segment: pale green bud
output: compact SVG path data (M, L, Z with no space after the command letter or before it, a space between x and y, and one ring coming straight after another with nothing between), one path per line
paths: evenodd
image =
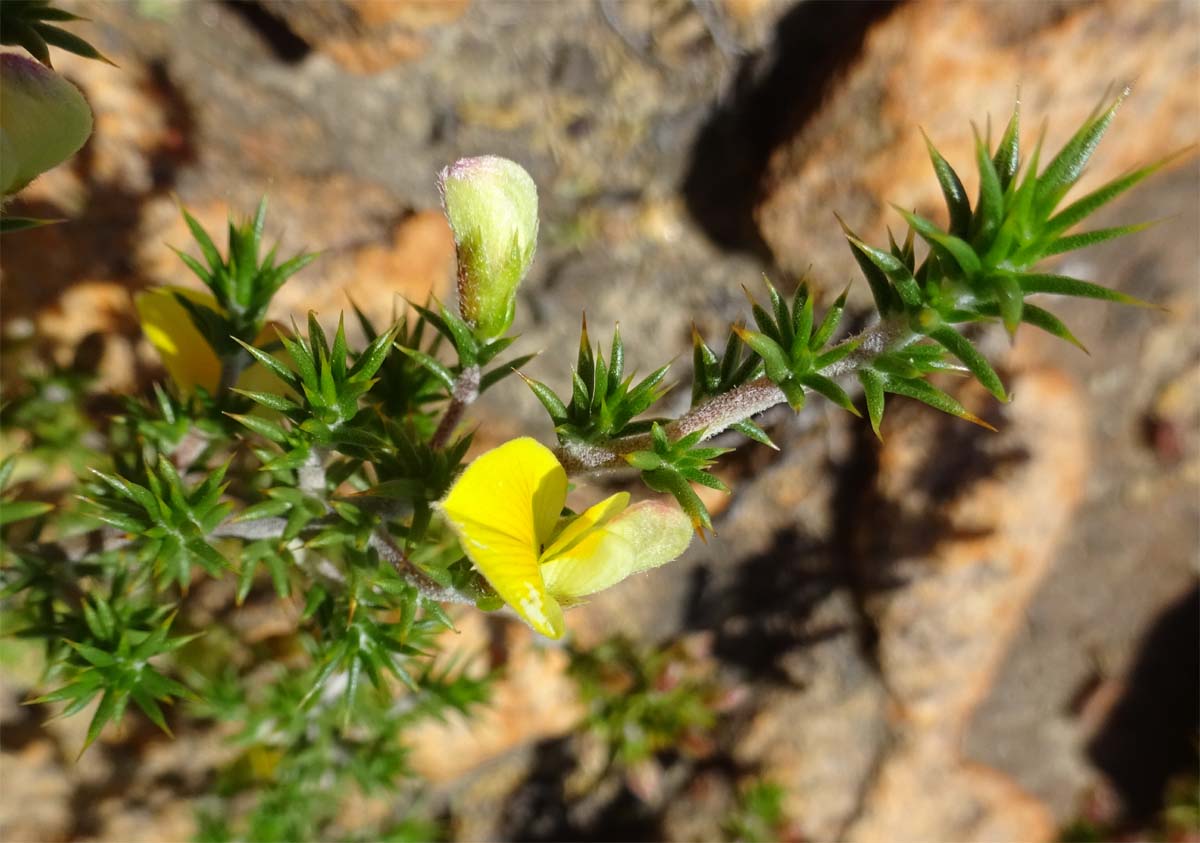
M15 54L0 54L0 195L7 196L21 189L40 174L58 165L80 149L91 133L93 123L91 109L78 89L56 73L37 62Z
M439 173L438 187L455 240L458 266L458 291L460 314L480 338L489 339L503 334L513 322L516 291L532 263L536 246L538 225L536 184L524 168L510 160L494 156L482 156L459 160Z

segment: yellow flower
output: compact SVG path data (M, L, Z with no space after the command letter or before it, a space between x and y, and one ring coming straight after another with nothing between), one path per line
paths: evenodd
M614 585L630 575L654 568L680 556L691 540L692 522L676 507L649 500L630 506L628 493L617 493L575 517L560 517L567 495L567 474L549 449L531 438L518 438L485 453L470 463L438 507L459 537L464 552L500 596L536 631L555 640L564 634L563 610L584 597Z
M195 326L189 314L176 298L176 294L218 312L222 309L211 295L193 289L175 286L163 286L140 292L134 298L143 332L158 352L169 375L182 393L192 393L200 386L214 395L220 383L221 363L216 353ZM282 385L276 377L256 362L241 373L236 386L251 391L280 392ZM276 328L272 325L266 325L254 343L260 347L276 339Z

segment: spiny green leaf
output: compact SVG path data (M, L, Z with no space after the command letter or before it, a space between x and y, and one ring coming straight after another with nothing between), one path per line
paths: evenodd
M812 295L806 293L801 304L796 309L793 314L793 335L797 343L806 344L810 348L815 348L812 333L815 315L815 300Z
M27 50L35 59L48 68L53 68L46 42L35 28L24 21L17 19L10 19L5 21L5 30L2 35L2 43L20 46Z
M861 241L857 238L842 219L835 214L844 231L853 255L870 286L877 309L882 317L903 311L903 303L885 274L870 258L860 246Z
M849 287L847 287L838 297L827 311L816 331L812 335L808 343L810 350L816 351L824 347L834 334L844 313Z
M135 703L151 721L169 736L173 736L160 707L153 697L140 688L136 687L131 690L131 696Z
M289 502L281 500L266 500L248 507L233 518L233 523L239 523L280 516L287 512L292 507Z
M981 383L986 388L1002 403L1008 400L1003 385L991 365L975 347L972 343L948 325L941 325L929 331L925 334L940 344L961 361Z
M982 250L986 249L999 229L1003 219L1004 207L1003 190L998 173L984 142L975 129L975 143L976 161L980 176L979 196L971 226L971 243Z
M398 346L400 351L418 363L437 378L449 392L453 392L455 379L447 368L427 354L417 349Z
M537 354L527 354L499 364L481 377L479 389L481 394L511 374L517 373L520 368L535 358Z
M619 323L615 325L609 360L609 378L611 382L616 383L620 382L624 375L624 349L619 330Z
M777 383L787 402L794 412L798 412L804 407L806 400L803 385L796 379L790 375Z
M101 61L115 67L114 63L101 53L87 41L61 28L44 24L37 24L36 30L46 43L83 57Z
M858 372L858 378L863 387L870 422L875 435L882 441L880 427L884 411L885 402L882 376L871 368L861 368Z
M269 353L258 348L235 337L234 340L255 359L286 384L292 385L296 384L296 376L283 362Z
M892 393L916 399L939 410L971 422L995 432L994 427L968 411L956 400L922 380L908 380L897 378L887 378L884 382L884 388Z
M922 130L929 154L948 209L950 233L960 237L968 237L971 218L971 206L964 187L957 173L938 151Z
M66 221L62 219L44 219L4 216L0 218L0 234L3 234L60 223Z
M9 501L0 503L0 527L13 522L37 517L53 510L53 504L35 501Z
M870 246L862 241L851 236L851 242L861 254L887 276L894 286L894 290L907 307L919 307L922 302L921 291L912 273L907 266L894 256L888 253Z
M78 642L68 641L66 643L92 665L102 668L110 667L117 663L114 656L94 646Z
M1064 253L1142 231L1154 225L1160 221L1151 222L1099 229L1061 237L1053 241L1043 252L1043 258Z
M557 424L567 419L568 415L567 407L549 387L542 383L527 377L518 373L545 408L553 421Z
M1026 273L1015 276L1025 294L1043 293L1088 298L1141 307L1157 307L1152 304L1117 291L1086 281L1062 275L1034 273Z
M1196 146L1192 145L1169 155L1152 164L1133 171L1110 181L1072 203L1048 220L1043 230L1047 234L1053 235L1065 231L1085 218L1110 201L1148 177L1182 157L1195 151Z
M861 416L849 396L836 382L817 373L810 373L800 378L801 383L817 392L832 402L856 416Z
M288 432L280 425L257 416L240 414L226 413L228 417L233 419L269 441L282 445L288 443L290 439Z
M16 455L14 454L0 461L0 491L6 489L11 478L13 470L15 466L16 459Z
M785 353L774 340L762 333L735 327L735 330L742 341L754 351L758 356L762 358L766 366L767 376L773 381L777 383L791 376L790 361Z
M1074 345L1086 353L1090 353L1087 349L1073 334L1064 323L1053 314L1037 306L1025 303L1022 313L1022 320Z
M979 273L981 269L981 262L973 247L965 241L942 231L932 222L893 203L893 208L903 216L910 226L929 242L945 249L969 278Z
M861 337L853 337L842 342L816 357L812 367L815 371L820 371L842 360L858 348L862 342Z
M111 688L107 688L104 692L101 702L95 713L89 726L83 746L80 751L80 756L98 738L105 725L110 722L119 722L127 703L128 693Z
M780 449L760 427L752 421L748 420L743 420L730 426L730 429L738 432L746 436L750 439L778 451Z
M1007 190L1018 171L1020 162L1019 149L1019 100L1015 107L992 160L993 165L997 173L1002 190Z
M1011 275L1002 274L991 278L996 295L1000 316L1005 327L1010 336L1014 336L1022 317L1024 302L1023 292L1019 284Z
M349 372L349 380L354 381L366 380L373 377L379 370L391 349L399 327L395 325L383 334L376 336L358 357Z
M269 409L284 413L300 409L296 403L285 397L272 393L250 391L234 388L233 392L244 396Z
M1097 116L1089 119L1064 146L1039 176L1034 201L1035 211L1040 219L1048 217L1061 199L1080 177L1087 163L1129 91L1125 90L1110 106Z

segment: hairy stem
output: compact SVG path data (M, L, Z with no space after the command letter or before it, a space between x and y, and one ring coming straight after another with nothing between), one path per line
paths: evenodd
M438 602L475 605L475 598L452 588L443 587L422 571L413 563L382 525L369 538L369 545L375 549L382 559L388 562L407 583L415 588L424 597ZM237 538L250 541L281 537L287 525L286 518L269 517L247 522L228 522L217 527L210 535L215 538ZM318 526L316 521L310 527Z
M450 402L445 411L439 424L430 441L430 446L435 449L443 448L460 421L465 409L478 398L481 376L480 366L471 365L465 368L455 381Z
M370 536L369 545L377 550L380 556L391 564L401 578L414 587L423 597L437 602L475 605L475 599L450 587L443 587L418 568L384 528L380 527Z
M325 452L321 449L313 447L309 452L304 464L298 470L298 484L300 489L307 494L318 497L323 500L326 492L326 477L324 465Z
M747 420L787 400L784 394L770 379L764 376L708 400L666 426L666 434L674 440L700 430L704 431L703 439L709 439L741 421ZM616 439L603 444L568 442L557 448L557 455L569 474L603 474L628 467L624 457L634 451L649 449L653 443L648 433ZM842 378L852 374L883 353L905 347L917 338L903 319L889 317L867 328L857 336L858 346L846 357L819 371L829 378Z

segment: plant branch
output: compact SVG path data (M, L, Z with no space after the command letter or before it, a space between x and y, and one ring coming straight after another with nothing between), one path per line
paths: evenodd
M304 464L298 470L298 484L300 489L307 494L318 497L323 500L326 492L326 477L324 465L325 454L321 448L313 447L309 452Z
M406 582L414 587L424 597L438 602L475 605L475 598L454 589L441 586L413 563L383 527L379 527L369 539L369 545L377 551L382 559L386 560ZM211 535L216 538L237 538L249 541L281 537L287 524L284 518L270 517L247 522L228 522L217 527Z
M481 379L481 371L479 366L474 365L464 368L455 381L450 402L446 408L441 420L430 441L430 446L436 450L444 447L453 431L460 421L465 409L478 398Z
M705 440L714 437L740 421L747 420L787 400L784 393L765 375L708 400L666 426L666 433L674 440L703 429ZM556 453L569 475L607 473L629 467L624 458L629 454L652 447L652 438L647 434L619 438L603 444L568 442L561 444ZM845 378L883 353L904 347L918 338L903 319L885 319L865 329L856 337L857 347L846 357L822 369L820 373L830 378Z
M368 543L378 552L380 556L391 564L399 576L415 588L425 598L436 602L461 604L475 606L475 599L455 589L440 585L419 568L396 543L384 527L379 527L371 536Z

